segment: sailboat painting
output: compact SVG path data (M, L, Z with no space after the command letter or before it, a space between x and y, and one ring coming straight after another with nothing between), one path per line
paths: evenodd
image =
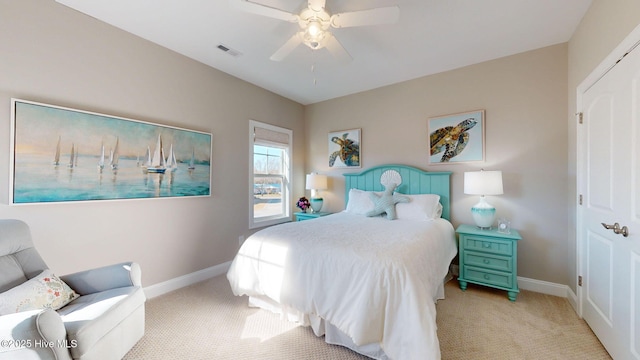
M25 204L178 197L206 197L211 195L211 175L212 137L210 133L169 126L12 98L10 205Z

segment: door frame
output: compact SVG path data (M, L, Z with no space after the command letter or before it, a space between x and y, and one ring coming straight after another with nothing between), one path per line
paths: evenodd
M580 194L585 194L587 190L585 180L582 176L586 165L585 150L582 146L586 135L585 128L579 124L576 127L576 226L575 230L576 238L576 272L577 276L581 276L585 273L584 264L584 255L582 251L585 240L582 235L583 221L583 213L584 207L580 203L579 198ZM638 25L614 49L576 88L576 118L583 110L583 102L582 95L599 80L603 77L628 53L636 47L640 46L640 25ZM581 319L583 316L583 302L584 298L583 287L579 285L576 278L577 313Z

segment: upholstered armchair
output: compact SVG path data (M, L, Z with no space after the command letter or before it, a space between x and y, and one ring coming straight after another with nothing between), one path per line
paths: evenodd
M143 337L145 320L145 297L141 284L141 271L138 263L130 262L117 264L58 277L49 269L34 247L29 228L24 222L17 220L0 220L0 360L11 359L120 359Z

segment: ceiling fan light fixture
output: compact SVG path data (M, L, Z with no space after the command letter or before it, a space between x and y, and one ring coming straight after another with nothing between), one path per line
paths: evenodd
M309 36L314 37L322 36L323 30L321 25L318 20L313 20L309 22L307 29L307 31Z
M324 40L326 37L326 32L323 28L322 23L319 21L314 19L309 21L306 27L303 32L303 43L314 50L322 48L324 44Z

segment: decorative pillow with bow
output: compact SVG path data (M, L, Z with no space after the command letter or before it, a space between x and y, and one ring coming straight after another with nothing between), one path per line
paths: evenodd
M387 219L392 220L397 218L395 205L398 203L408 203L411 199L408 197L394 192L398 184L393 183L385 186L385 191L379 195L375 193L370 194L372 200L374 204L374 209L365 214L370 217L386 213Z

